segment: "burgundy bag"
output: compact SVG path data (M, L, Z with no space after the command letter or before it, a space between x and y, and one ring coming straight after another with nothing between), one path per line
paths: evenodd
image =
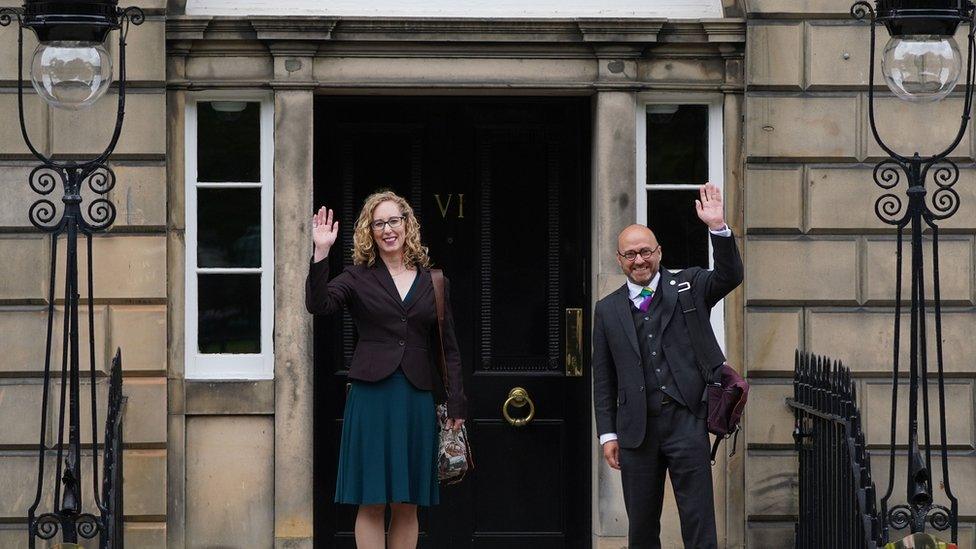
M690 282L681 282L678 287L678 296L698 366L706 385L703 397L708 406L707 425L708 432L717 436L711 451L711 461L714 466L719 444L722 440L734 436L729 458L735 455L738 433L741 427L740 422L748 397L749 383L734 369L726 361L716 370L704 362L705 337L690 290L691 286Z

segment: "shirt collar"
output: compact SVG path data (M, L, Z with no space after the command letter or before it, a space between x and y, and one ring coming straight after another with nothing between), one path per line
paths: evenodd
M632 300L636 298L645 287L633 283L630 279L627 279L627 284L629 292L629 296ZM647 287L656 292L657 287L660 280L660 269L651 280Z

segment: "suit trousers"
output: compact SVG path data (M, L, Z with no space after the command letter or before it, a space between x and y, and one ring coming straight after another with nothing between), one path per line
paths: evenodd
M665 475L669 472L678 510L684 547L690 549L708 549L717 547L710 456L710 443L704 419L697 418L689 409L675 402L662 406L660 415L648 416L647 432L643 443L635 449L619 448L619 458L624 499L629 521L629 549L661 549L660 524L665 488Z

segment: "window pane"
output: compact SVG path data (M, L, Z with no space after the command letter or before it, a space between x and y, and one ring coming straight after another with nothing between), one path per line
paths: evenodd
M198 181L205 182L260 182L260 104L256 102L228 101L199 102L197 111L198 125L197 161Z
M200 353L206 354L223 353L241 354L246 353L260 353L260 319L261 315L260 296L260 274L203 274L198 276L198 298L199 302L198 325L198 344Z
M198 190L197 211L198 243L197 263L199 267L261 267L261 189L253 188L244 188L222 189L204 188Z
M648 206L648 225L654 232L662 249L662 265L671 269L682 269L692 266L709 267L708 243L708 229L697 216L694 202L699 196L697 189L688 191L649 191L647 196Z
M708 105L648 105L646 114L647 152L647 184L705 184L708 176L707 151Z

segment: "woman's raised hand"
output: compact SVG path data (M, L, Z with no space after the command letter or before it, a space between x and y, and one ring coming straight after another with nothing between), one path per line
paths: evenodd
M312 216L312 228L313 240L315 249L314 254L314 259L316 262L321 260L328 256L329 251L336 240L338 235L338 221L333 221L333 210L327 209L323 206Z

